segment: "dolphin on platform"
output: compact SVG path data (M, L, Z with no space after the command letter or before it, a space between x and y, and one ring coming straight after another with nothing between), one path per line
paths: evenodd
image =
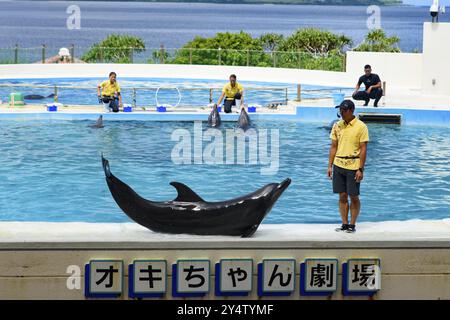
M271 183L249 194L230 200L218 202L208 202L204 200L186 185L176 182L169 183L177 190L178 195L174 200L162 202L156 202L144 199L129 186L113 175L110 170L109 161L102 156L102 163L108 187L115 201L127 216L139 224L153 231L174 234L221 235L249 237L254 234L262 221L270 211L274 204L290 184L291 179L287 178L282 183Z

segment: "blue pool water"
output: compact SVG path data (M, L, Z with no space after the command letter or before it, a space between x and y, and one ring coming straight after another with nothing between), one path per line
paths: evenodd
M337 196L331 193L331 183L326 176L329 142L328 131L318 125L291 121L256 123L257 130L268 129L278 130L280 139L278 171L271 175L261 175L262 164L191 164L177 165L172 162L171 154L177 142L170 139L175 129L184 129L193 132L193 122L105 121L105 128L95 130L88 127L90 121L16 121L2 120L0 128L0 221L74 221L97 222L130 222L113 200L107 187L101 167L100 153L110 160L112 172L146 198L159 201L175 199L176 193L169 181L179 181L188 185L206 200L215 201L240 196L271 182L279 182L287 177L292 178L292 183L263 223L338 223ZM450 217L450 130L442 128L369 124L370 138L365 178L361 188L362 209L359 221L375 221L417 219L437 219ZM224 123L221 132L233 128L234 123Z
M123 103L133 104L133 88L138 88L136 92L136 105L146 107L164 104L176 105L179 101L180 106L206 106L209 102L210 88L213 88L213 102L217 101L221 93L222 88L227 82L227 78L223 81L211 80L156 78L123 78L119 76L118 81L122 89ZM94 105L98 103L97 96L97 85L108 78L89 78L81 79L77 78L71 79L66 78L54 79L36 79L0 80L0 100L9 101L10 92L20 92L25 95L38 94L46 97L54 92L54 85L58 86L58 102L65 104ZM286 87L288 90L288 99L293 100L297 98L297 84L286 84L270 82L239 81L246 88L245 99L246 103L265 105L275 102L284 102L286 98ZM341 92L349 94L353 92L353 88L329 87L302 85L302 98L331 97L333 93ZM46 103L53 102L53 98L42 100L24 100L28 103ZM46 86L43 88L35 88L31 86ZM16 87L9 87L5 85L13 85ZM86 89L77 89L81 87Z

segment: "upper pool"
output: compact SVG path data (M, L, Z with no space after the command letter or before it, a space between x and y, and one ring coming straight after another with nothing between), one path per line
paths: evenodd
M269 138L279 136L279 151L277 168L269 175L262 175L260 170L269 166L261 164L239 163L208 164L202 161L185 164L174 163L172 155L178 142L172 139L175 132L192 134L192 149L194 144L194 122L106 121L104 129L92 129L87 126L93 121L18 121L2 120L0 130L0 221L57 221L124 222L130 221L114 202L105 182L100 159L101 152L110 160L112 172L146 198L159 201L175 199L176 193L169 181L179 181L188 185L207 201L223 200L243 195L271 182L279 182L289 176L293 181L263 223L340 223L336 196L332 193L331 182L325 177L330 140L328 131L315 124L291 121L256 121L256 132L267 130ZM445 128L369 124L370 138L365 178L361 188L362 209L359 221L380 221L418 219L438 219L450 217L450 131ZM225 135L235 124L227 121L217 133ZM206 133L206 124L203 122L201 132ZM224 153L229 144L224 140ZM204 150L208 142L203 141Z
M204 79L150 78L124 78L118 77L118 82L122 88L123 103L133 104L133 88L136 88L135 101L137 106L152 106L164 104L188 106L208 105L211 93L214 103L219 98L223 85L227 84L227 78L222 81ZM97 85L108 78L53 78L49 79L6 79L0 80L0 99L7 102L11 92L20 92L25 95L36 94L47 97L55 92L55 86L57 86L58 102L65 104L86 105L93 105L98 104L97 97ZM247 89L245 96L245 103L265 105L275 102L283 102L287 99L292 100L297 99L297 88L295 84L254 81L241 81L237 80ZM308 98L331 97L332 93L341 92L351 94L352 88L314 86L310 85L302 85L302 99ZM53 97L42 100L24 100L29 103L41 103L53 102Z

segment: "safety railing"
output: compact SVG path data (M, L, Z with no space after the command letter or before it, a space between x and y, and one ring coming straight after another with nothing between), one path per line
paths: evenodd
M39 63L131 63L209 65L242 66L269 67L307 69L337 71L345 71L346 58L345 54L337 53L319 53L300 52L249 50L239 50L222 48L214 49L182 48L167 48L162 45L158 48L137 48L129 47L125 48L99 47L89 48L72 45L67 47L70 56L59 56L59 48L44 46L29 48L22 48L17 45L11 48L0 48L0 64Z
M209 103L214 103L222 91L222 87L179 87L168 84L164 84L158 87L121 86L121 92L124 102L130 104L134 107L165 104L161 101L177 102L169 104L178 105L204 106ZM97 91L97 87L87 86L65 85L54 85L19 83L0 83L0 96L6 96L14 92L24 92L36 95L39 89L39 100L46 101L61 102L61 98L64 98L64 103L75 105L91 105L96 103ZM266 96L265 101L267 105L276 102L280 104L287 104L290 99L290 87L245 87L245 100L253 101L262 95ZM140 104L137 102L141 98ZM26 90L18 90L22 88Z

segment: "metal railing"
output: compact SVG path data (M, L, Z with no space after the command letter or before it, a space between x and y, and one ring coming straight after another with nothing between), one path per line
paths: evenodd
M191 99L199 97L201 98L208 99L209 103L213 103L214 101L213 97L215 92L221 92L223 87L206 87L202 88L180 87L165 84L158 87L121 86L122 97L126 96L127 99L130 100L133 107L137 107L137 100L141 91L141 97L145 97L147 100L152 96L147 92L155 92L155 99L156 97L156 93L159 89L163 89L167 90L174 89L178 90L179 94L183 92L189 92L188 98ZM21 84L7 83L0 83L0 88L10 88L16 91L16 88L43 89L47 90L47 93L52 92L53 96L52 98L53 102L59 102L60 92L64 90L71 90L67 93L68 95L85 94L88 90L88 94L92 94L92 103L87 103L91 105L95 104L97 95L97 88L90 86L62 85L52 85L30 84L25 83ZM277 100L287 104L289 100L289 87L245 87L246 97L251 92L265 92L269 91L274 92L279 92L278 96L283 98ZM201 92L196 96L191 96L195 92ZM73 102L70 104L78 104Z
M316 54L307 52L285 51L241 50L229 49L166 48L162 45L158 48L135 48L131 47L125 48L97 47L93 48L79 47L72 45L68 46L70 56L65 59L58 55L60 48L49 47L44 45L38 47L22 48L17 45L11 48L0 48L0 64L39 63L138 63L161 64L190 64L240 66L291 68L338 71L345 71L346 58L345 54L334 54L330 53Z

